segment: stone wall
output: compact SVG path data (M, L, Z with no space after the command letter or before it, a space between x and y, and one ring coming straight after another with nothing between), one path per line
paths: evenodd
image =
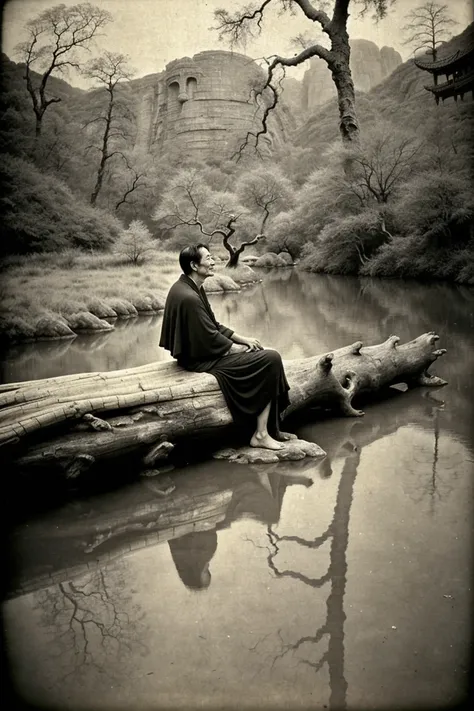
M175 151L188 155L204 158L214 155L231 157L249 131L260 128L262 109L256 102L254 96L255 90L261 83L264 73L250 58L243 55L224 51L204 51L190 58L186 57L170 62L163 73L147 76L132 83L137 98L136 109L137 130L136 149L158 155ZM292 125L291 113L282 106L271 119L267 148L285 141Z

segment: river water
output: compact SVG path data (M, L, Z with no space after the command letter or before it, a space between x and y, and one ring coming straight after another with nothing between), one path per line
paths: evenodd
M20 697L47 708L88 710L197 708L230 709L405 709L442 707L462 699L468 686L471 643L473 478L473 289L450 285L316 276L289 270L265 274L263 283L243 292L211 297L217 318L239 332L254 335L289 359L327 352L357 340L373 345L396 333L403 342L434 329L447 352L431 370L448 381L446 388L420 388L364 405L365 417L322 420L310 411L295 430L301 438L318 443L328 454L324 460L248 466L215 461L201 462L174 472L175 492L161 497L154 480L138 480L114 491L72 500L13 527L8 546L14 564L3 614L10 675ZM157 347L161 318L123 322L109 335L12 348L3 362L3 381L16 381L67 373L121 368L167 358Z

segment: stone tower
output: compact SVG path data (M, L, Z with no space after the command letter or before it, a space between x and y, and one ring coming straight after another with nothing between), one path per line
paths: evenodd
M214 156L222 158L231 157L250 130L258 130L261 126L262 107L255 99L255 88L261 86L264 73L252 59L244 55L225 51L202 51L191 58L186 57L170 62L160 74L150 75L134 82L137 95L137 135L135 147L139 150L157 155L177 151L190 157L203 158ZM266 150L287 140L292 124L290 112L282 105L277 108L269 123L269 132L262 145Z

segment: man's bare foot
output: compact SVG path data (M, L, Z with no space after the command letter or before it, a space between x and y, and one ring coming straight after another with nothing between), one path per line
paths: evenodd
M280 442L284 442L297 439L297 437L295 434L281 431L277 431L275 435L274 439Z
M252 437L250 441L250 446L259 448L263 448L273 450L278 450L282 448L282 445L270 436L268 433L264 434L259 434L257 431Z

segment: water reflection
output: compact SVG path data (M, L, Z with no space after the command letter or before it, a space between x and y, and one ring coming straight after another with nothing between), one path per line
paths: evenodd
M376 706L433 707L456 697L465 682L461 671L466 660L469 595L468 545L472 496L472 334L472 291L453 286L317 277L286 270L284 280L275 275L246 292L212 297L217 317L241 332L253 332L288 358L326 352L353 341L380 342L393 332L406 341L427 330L436 329L448 351L434 371L450 383L446 388L396 392L364 408L366 417L322 419L315 411L296 423L298 436L319 443L328 454L324 460L249 467L221 462L201 463L172 474L177 489L165 499L152 479L140 481L114 492L69 503L12 531L10 546L15 567L10 579L8 635L20 682L47 701L93 708L95 698L112 708L169 707L212 704L225 708L234 697L245 707L298 705L336 709ZM58 345L58 356L41 349L17 352L8 365L8 378L14 380L73 370L119 368L157 359L159 318L144 326L135 318L87 350L85 338Z

